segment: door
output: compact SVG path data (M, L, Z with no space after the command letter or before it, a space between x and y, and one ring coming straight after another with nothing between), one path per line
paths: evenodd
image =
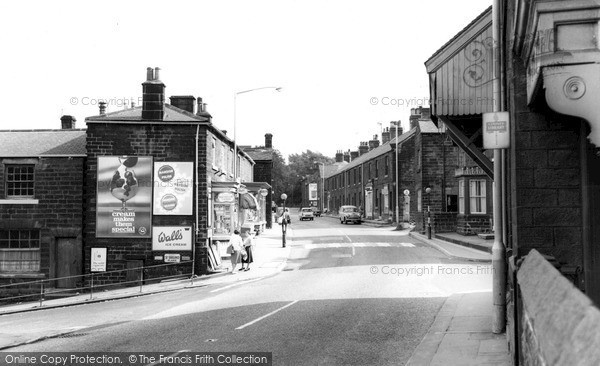
M82 275L82 259L81 246L79 242L76 238L57 238L57 260L56 277L60 278L56 283L57 288L76 288L77 282L81 282L82 278L78 276Z

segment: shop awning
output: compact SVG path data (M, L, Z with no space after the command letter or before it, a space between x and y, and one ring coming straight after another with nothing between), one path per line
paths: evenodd
M244 209L255 209L258 207L258 203L255 197L250 193L243 193L245 194L240 194L240 207Z

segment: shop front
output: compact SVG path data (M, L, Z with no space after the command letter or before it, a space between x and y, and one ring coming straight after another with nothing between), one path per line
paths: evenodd
M246 182L242 183L228 182L212 182L209 197L209 235L210 239L209 262L210 269L217 270L221 269L222 258L229 256L226 252L230 237L236 228L242 233L249 231L258 234L264 231L266 224L267 207L266 200L270 187L267 183L259 182Z

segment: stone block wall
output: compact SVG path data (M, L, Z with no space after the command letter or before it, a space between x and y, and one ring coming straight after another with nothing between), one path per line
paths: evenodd
M462 235L474 235L482 233L490 233L493 229L491 220L490 222L491 215L482 215L462 214L458 214L456 220L456 232Z
M523 262L517 273L520 290L519 314L520 350L519 356L520 364L529 365L600 365L600 334L597 330L600 326L600 310L594 306L590 299L581 292L568 280L563 276L535 250L531 250Z

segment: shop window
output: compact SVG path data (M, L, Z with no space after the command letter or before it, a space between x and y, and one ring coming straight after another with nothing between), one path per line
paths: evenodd
M20 273L25 272L39 272L40 268L40 234L39 230L0 230L0 272Z
M7 198L34 198L34 165L7 165L5 173L5 190Z
M458 207L460 215L465 213L465 181L463 180L459 180L458 185L459 189L458 202Z
M486 180L470 180L470 189L469 193L470 199L470 213L475 214L486 214Z

